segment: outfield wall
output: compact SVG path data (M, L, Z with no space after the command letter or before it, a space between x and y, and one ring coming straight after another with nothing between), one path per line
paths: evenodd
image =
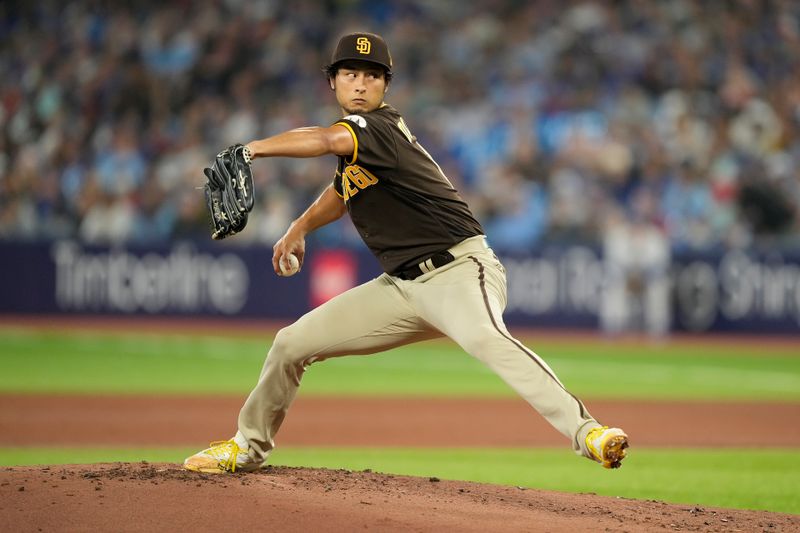
M159 248L89 247L69 240L49 243L0 243L2 291L0 314L47 314L245 317L290 320L345 289L380 274L377 263L365 249L309 249L303 271L292 278L279 278L272 273L270 247L246 247L210 242L179 242ZM636 275L639 286L662 274L668 285L669 328L678 331L705 331L787 333L800 333L800 252L764 251L677 255L664 273L646 272ZM506 319L511 326L599 329L606 298L615 275L598 249L585 246L548 246L528 255L500 255L508 271L509 297ZM630 290L628 305L642 307L642 288Z

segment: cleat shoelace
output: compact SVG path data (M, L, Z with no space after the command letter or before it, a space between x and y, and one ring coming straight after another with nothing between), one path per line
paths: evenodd
M220 465L220 470L230 470L231 472L235 472L238 454L242 450L233 439L226 441L216 441L210 443L210 447L206 453L212 457L221 460Z

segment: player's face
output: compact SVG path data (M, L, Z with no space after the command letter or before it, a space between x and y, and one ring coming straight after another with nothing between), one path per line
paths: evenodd
M377 109L382 103L387 88L383 68L372 66L368 63L363 64L346 64L339 68L335 78L332 83L339 105L349 114L366 113Z

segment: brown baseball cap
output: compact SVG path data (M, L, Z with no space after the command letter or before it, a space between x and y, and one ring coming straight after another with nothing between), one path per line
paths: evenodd
M386 43L382 37L376 34L364 32L358 32L342 36L332 56L330 67L347 60L357 60L366 61L378 64L385 68L390 73L392 69L392 60Z

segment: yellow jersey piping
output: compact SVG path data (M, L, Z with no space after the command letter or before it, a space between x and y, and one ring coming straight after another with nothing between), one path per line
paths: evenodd
M351 135L354 141L354 149L351 161L347 161L348 164L354 164L357 158L358 152L358 140L356 135L354 131L350 125L342 121L340 121L335 124L341 125L347 128Z

